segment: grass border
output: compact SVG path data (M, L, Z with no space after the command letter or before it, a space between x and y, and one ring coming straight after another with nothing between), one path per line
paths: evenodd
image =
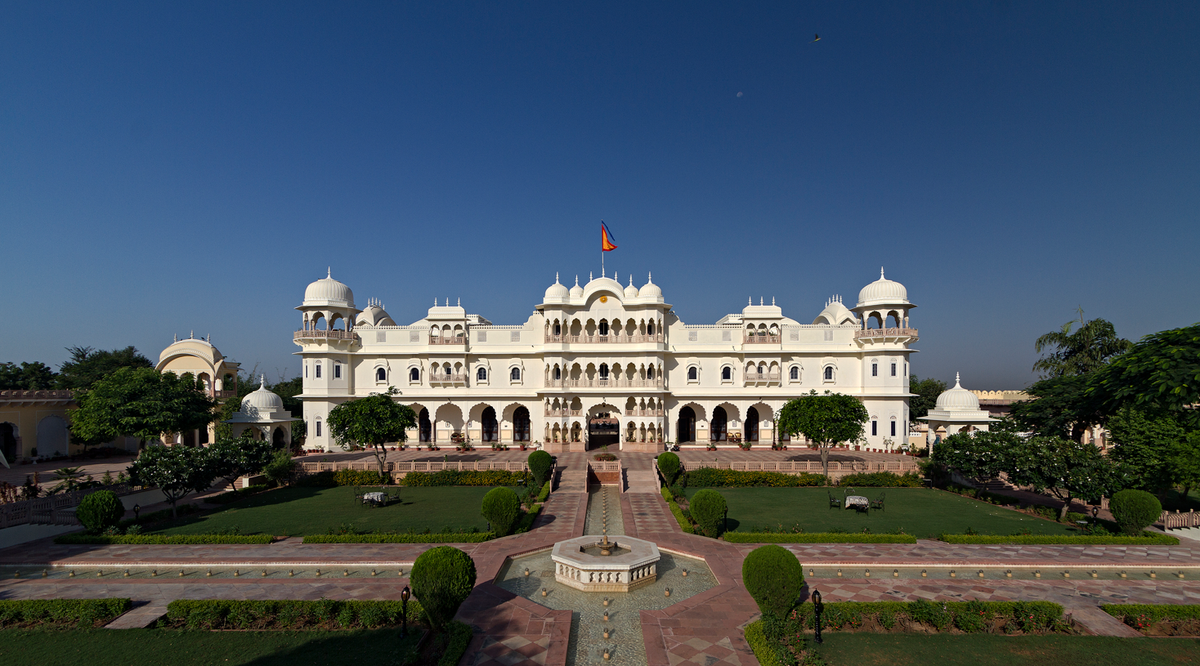
M991 535L943 534L938 539L949 544L1038 545L1179 545L1179 539L1169 535L1144 532L1147 536L1054 535L1011 535L1007 536Z
M128 598L115 597L96 599L10 599L0 600L0 629L26 628L47 629L72 628L85 628L89 626L104 625L132 609L132 601ZM18 627L14 626L30 622L34 626Z
M233 535L211 534L161 535L117 535L113 536L80 534L65 534L55 538L54 543L59 544L111 545L164 545L197 544L204 545L249 544L263 545L272 543L275 537L271 535Z
M357 543L379 544L390 543L480 543L494 539L496 534L489 532L477 532L475 533L381 533L359 534L311 535L304 536L302 543L307 544L334 544Z
M890 543L913 544L917 543L917 539L914 535L900 534L865 534L843 533L775 533L753 532L726 532L723 538L727 541L733 543L854 543Z

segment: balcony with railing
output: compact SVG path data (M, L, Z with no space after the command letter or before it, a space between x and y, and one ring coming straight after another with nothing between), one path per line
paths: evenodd
M856 340L889 339L910 338L915 340L918 336L918 330L914 328L901 327L897 328L891 328L867 329L856 330L854 336Z
M612 378L604 379L598 378L592 379L583 378L579 379L567 379L549 380L548 386L554 388L640 388L663 389L663 379L640 379Z
M780 335L766 335L748 334L744 336L743 344L779 344L781 340Z
M746 373L744 376L744 386L761 386L778 385L781 381L781 373Z
M463 374L454 374L448 375L442 374L430 373L429 378L429 382L431 386L467 386L468 375Z
M664 337L662 333L657 333L653 335L639 334L628 335L611 333L607 335L594 334L590 335L586 334L573 335L567 334L554 335L549 333L545 335L545 343L576 344L620 344L643 343L664 343Z
M571 409L561 408L557 409L551 408L546 408L544 416L555 417L582 416L584 412L580 409Z
M354 331L305 329L294 332L294 340L357 340L359 336Z
M431 336L429 338L429 345L464 345L466 342L466 335L448 336Z

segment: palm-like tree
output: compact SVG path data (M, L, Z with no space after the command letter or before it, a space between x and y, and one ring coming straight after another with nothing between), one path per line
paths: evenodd
M1102 319L1084 320L1082 307L1080 308L1078 322L1074 320L1065 323L1060 330L1041 335L1035 342L1035 350L1039 353L1052 348L1050 352L1036 362L1032 368L1048 378L1083 375L1105 365L1115 357L1132 348L1132 342L1118 337L1112 323ZM1071 332L1077 322L1080 328Z

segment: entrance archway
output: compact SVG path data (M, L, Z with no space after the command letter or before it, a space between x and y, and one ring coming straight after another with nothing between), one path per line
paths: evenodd
M519 442L530 442L531 424L529 411L526 407L522 406L513 411L513 440Z
M499 425L494 408L490 406L484 409L481 416L482 434L482 440L485 442L499 442Z
M714 409L710 429L711 434L710 437L713 442L723 441L727 440L727 413L723 407L719 406Z
M283 427L278 427L277 425L272 434L272 448L277 449L281 449L285 447L286 443L286 436Z
M696 415L694 410L689 406L685 406L680 411L676 430L678 438L681 443L695 441L695 433Z
M588 449L620 444L620 421L617 416L620 412L610 411L600 411L604 406L600 408L594 408L588 422L588 439L586 444Z
M432 441L432 426L427 408L422 408L419 413L418 422L419 420L419 442L426 443Z
M759 415L756 408L750 407L747 413L744 429L744 442L757 442L759 439Z
M16 432L16 426L10 422L0 423L0 452L2 452L5 460L11 464L15 462L18 456Z

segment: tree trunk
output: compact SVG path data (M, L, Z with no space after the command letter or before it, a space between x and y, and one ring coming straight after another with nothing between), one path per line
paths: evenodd
M1059 513L1059 522L1065 521L1066 517L1070 507L1071 500L1071 496L1068 494L1063 501L1065 501Z
M828 487L830 482L828 470L828 446L826 443L822 443L819 447L822 466L825 479L825 486Z
M387 453L385 445L373 445L373 452L378 462L381 481L387 486L387 479L385 469L385 464Z

